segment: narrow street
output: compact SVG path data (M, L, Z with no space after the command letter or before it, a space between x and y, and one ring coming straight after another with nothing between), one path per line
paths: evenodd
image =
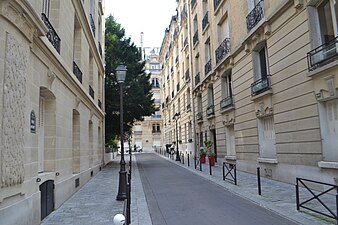
M247 200L232 194L216 184L154 154L139 154L136 157L142 183L149 209L153 225L214 225L227 224L231 225L242 224L277 225L296 224L288 220Z

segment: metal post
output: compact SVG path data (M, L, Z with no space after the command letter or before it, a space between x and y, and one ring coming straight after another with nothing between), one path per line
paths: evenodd
M336 194L336 222L338 225L338 189L336 189L337 193Z
M237 176L236 172L237 168L236 170L236 164L232 166L234 166L234 171L235 181L235 185L237 185Z
M125 163L124 156L124 151L123 128L123 87L121 82L120 85L120 133L121 153L120 165L119 178L119 183L118 194L116 198L116 200L121 201L125 199L126 199L127 195L126 190L126 186L127 182L126 177Z
M178 144L178 124L177 126L178 118L179 114L177 113L175 114L176 120L176 161L181 161L179 153Z
M184 153L182 153L182 164L184 164Z
M209 159L209 174L212 175L212 167Z
M261 195L261 188L260 173L260 169L261 168L257 167L257 172L258 186L258 194Z
M223 179L225 182L225 167L224 169L225 165L225 162L223 162L223 169L222 167L223 173Z
M129 149L130 158L129 161L130 159L129 164L129 172L130 178L128 179L131 179L131 175L132 171L131 173L132 167L132 153Z
M190 166L190 162L189 153L187 155L188 164L188 168Z
M296 178L296 208L299 212L300 209L299 204L299 191L298 178Z
M202 171L202 165L201 160L199 164L200 164L200 171Z
M127 188L126 186L127 190L127 207L126 212L127 216L126 220L127 219L126 223L127 225L131 224L131 217L130 213L131 215L130 205L131 201L130 203L131 195L131 186L130 182L126 184ZM128 180L130 180L130 175L128 175Z
M196 163L197 159L196 154L194 157L194 166L196 170L197 168L197 161Z

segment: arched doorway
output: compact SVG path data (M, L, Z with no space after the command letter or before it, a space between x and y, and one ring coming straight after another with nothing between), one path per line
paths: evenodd
M42 220L51 213L54 209L54 181L52 180L47 180L39 186L39 189L41 193L41 220Z

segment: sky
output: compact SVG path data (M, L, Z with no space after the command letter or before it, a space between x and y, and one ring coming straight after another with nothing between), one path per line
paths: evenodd
M165 33L165 29L170 26L171 17L176 14L176 8L177 4L176 0L105 0L105 15L106 17L112 14L116 20L125 30L127 37L131 37L136 46L141 46L141 32L143 32L143 47L161 47L162 41Z

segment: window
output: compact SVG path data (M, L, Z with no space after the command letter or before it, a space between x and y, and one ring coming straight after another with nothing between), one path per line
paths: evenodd
M213 85L210 85L208 88L208 102L207 115L208 116L214 115L214 96Z
M205 63L206 61L205 68L205 76L207 76L211 71L212 67L211 62L211 49L210 38L205 45Z
M151 80L152 84L152 88L153 87L159 88L160 87L159 80L158 78L152 78Z
M49 17L50 4L50 0L44 0L43 3L42 9L42 13L44 13L48 19Z
M152 132L155 133L160 133L161 132L160 125L161 124L153 124L152 128Z
M275 136L274 121L272 116L268 116L270 117L266 117L260 118L258 120L259 142L260 157L263 158L276 159L276 145L275 147L276 141Z
M218 25L218 43L220 44L226 39L224 38L228 38L230 37L229 34L229 23L227 17L223 22Z
M221 79L221 92L222 96L221 105L220 104L221 109L227 108L228 107L232 105L233 105L232 90L232 84L231 71L229 71L224 74Z
M226 127L226 142L227 156L236 156L235 145L235 136L234 125L233 125Z

